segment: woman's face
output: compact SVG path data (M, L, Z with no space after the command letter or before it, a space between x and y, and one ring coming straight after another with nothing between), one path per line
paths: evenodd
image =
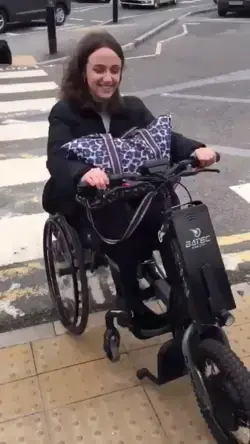
M103 100L111 98L119 86L121 78L122 68L122 64L121 60L114 51L108 48L101 48L92 53L89 57L88 62L86 68L86 77L89 88L91 93L96 97Z

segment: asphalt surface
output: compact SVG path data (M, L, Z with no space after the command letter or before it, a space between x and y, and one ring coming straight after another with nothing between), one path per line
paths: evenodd
M250 182L250 158L249 143L250 99L249 95L250 85L250 62L247 56L249 44L249 18L219 19L213 13L182 17L183 10L178 23L127 54L127 61L122 86L122 93L139 95L156 116L171 111L175 130L216 148L222 155L220 175L206 173L184 181L193 197L201 199L208 205L217 236L227 236L249 232L250 208L248 203L228 187L241 183ZM0 271L1 291L6 293L13 283L21 286L20 291L14 289L12 305L26 315L13 317L3 310L0 314L0 322L3 330L36 323L44 322L54 316L47 291L42 261L37 260L18 267L3 267ZM2 195L1 214L37 214L41 212L40 198L44 182L4 188ZM7 143L0 147L1 158L40 156L45 154L46 139L30 140L19 143ZM54 80L59 86L64 64L60 62L41 67L49 74L49 80ZM249 263L235 272L228 271L232 283L249 281ZM23 115L13 115L8 118L19 118L30 122L47 118L48 111L42 109ZM240 244L232 245L226 242L222 250L225 254L237 252L249 246L249 240ZM103 305L96 306L96 310L105 308L111 302L107 299ZM186 195L184 190L179 190L183 200ZM203 7L211 6L207 1Z
M112 4L81 4L73 3L72 12L64 26L57 28L57 38L58 54L49 56L47 31L42 22L40 26L30 27L21 27L17 25L7 33L5 37L9 44L13 55L27 54L35 57L38 62L63 57L69 55L84 33L89 31L89 27L95 26L99 27L109 23L112 19ZM195 10L203 5L212 4L206 0L188 0L193 3L187 3L184 0L174 7L165 5L158 10L143 8L124 10L119 6L119 21L118 25L111 25L108 29L118 40L122 44L128 43L159 24L173 17L178 17L189 11Z

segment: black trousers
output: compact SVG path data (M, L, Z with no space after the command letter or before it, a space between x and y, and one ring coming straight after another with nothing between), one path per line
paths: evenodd
M139 292L139 285L137 277L137 272L140 261L150 259L153 251L157 247L158 241L158 232L162 224L163 219L162 204L156 201L153 201L143 220L130 238L115 245L110 245L102 242L101 249L119 268L119 272L117 275L115 268L111 269L113 277L115 281L118 292L125 298L127 303L130 308L133 308L139 300L138 296ZM121 285L119 288L119 279Z

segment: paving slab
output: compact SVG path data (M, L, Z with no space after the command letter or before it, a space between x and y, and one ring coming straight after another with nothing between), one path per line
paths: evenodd
M138 341L127 331L121 329L121 360L116 363L109 362L105 357L102 347L104 327L104 313L95 313L90 316L90 321L84 335L76 338L69 335L58 323L53 326L54 334L49 337L47 331L36 332L35 338L32 329L19 329L15 345L12 332L11 346L3 346L7 333L0 334L0 358L1 364L0 387L0 442L7 444L76 444L80 443L97 444L187 444L215 444L199 412L188 376L160 387L155 386L148 380L140 382L136 377L136 369L147 366L151 371L156 372L156 357L161 343L168 339L168 334L150 341ZM239 307L235 311L236 323L226 330L233 348L250 370L250 286L245 283L232 286ZM153 301L150 306L156 311L161 312L159 304Z

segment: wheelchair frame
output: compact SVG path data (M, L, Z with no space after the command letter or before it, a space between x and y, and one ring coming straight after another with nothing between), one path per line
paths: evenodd
M167 333L172 333L173 338L163 345L158 354L158 373L157 378L146 369L140 369L137 373L138 378L142 379L146 376L157 384L161 384L184 375L188 371L193 375L193 380L199 381L193 360L193 347L192 343L208 337L214 338L228 345L228 340L215 318L215 313L227 309L235 308L234 297L219 298L219 306L217 300L221 293L220 289L211 275L211 270L204 269L203 278L199 283L201 293L198 298L194 296L189 297L186 286L187 280L184 276L188 268L187 263L191 263L190 256L184 260L183 239L181 227L186 213L182 205L178 205L169 214L164 225L158 234L166 251L174 261L175 272L179 278L178 286L174 290L174 300L171 292L166 304L166 296L169 295L169 284L158 268L159 279L153 280L157 292L168 307L166 314L166 323L163 329L143 330L139 329L133 320L133 316L131 312L114 308L107 311L105 316L106 328L104 335L104 349L108 358L112 361L117 361L119 357L120 333L114 325L115 318L120 326L129 328L133 335L139 339L144 340ZM90 259L87 249L83 248L76 232L68 223L63 215L57 214L49 217L45 225L44 234L44 252L46 271L49 281L49 287L55 307L64 326L74 334L80 334L84 332L87 324L89 313L89 299L86 272L86 267L90 266L96 270L95 261L97 253L89 248L92 253ZM58 287L54 282L56 277L50 276L57 271L50 264L53 257L50 251L52 247L52 240L48 238L53 233L52 225L62 232L62 237L68 249L68 262L64 269L59 270L59 276L73 273L75 309L74 316L69 319L65 314ZM203 202L189 202L188 213L192 212L197 215L185 220L192 227L193 217L199 220L197 216L201 210L200 221L212 236L213 229L207 208ZM79 291L76 285L76 270L78 270L83 291ZM190 275L189 269L189 280L197 286L197 275ZM221 275L224 279L224 289L227 282L223 267ZM207 251L214 254L215 249L208 246ZM204 292L211 294L208 301ZM165 236L166 230L170 230L170 236ZM226 322L228 312L224 311ZM171 363L175 362L174 370ZM184 264L184 271L180 264ZM219 252L219 263L221 257ZM217 245L216 237L214 241Z

